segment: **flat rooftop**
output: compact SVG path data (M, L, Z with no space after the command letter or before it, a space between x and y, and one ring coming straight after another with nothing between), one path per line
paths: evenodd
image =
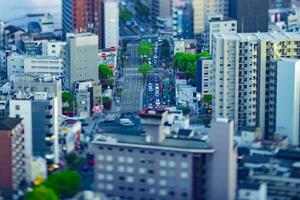
M167 138L161 143L148 143L147 144L145 135L129 134L106 133L100 135L105 137L94 137L96 139L92 142L95 144L99 143L116 144L124 145L124 144L132 146L140 145L145 147L154 148L171 148L174 150L178 149L178 151L193 151L198 152L196 151L202 152L200 151L214 152L214 150L211 144L209 143L198 140L192 139L183 139ZM111 141L110 141L104 138L106 137L111 139ZM115 139L115 141L112 140Z

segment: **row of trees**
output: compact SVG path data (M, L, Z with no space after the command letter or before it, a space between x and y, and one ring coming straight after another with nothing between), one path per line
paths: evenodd
M65 198L71 198L79 191L81 182L81 178L80 175L75 172L71 171L63 171L65 172L55 173L49 176L47 180L41 185L34 188L32 192L27 193L25 196L25 200L57 200Z
M143 58L143 65L142 65L138 68L138 72L142 74L143 76L143 80L145 81L147 74L151 72L153 70L153 66L150 64L145 62L145 58L152 56L153 54L154 45L151 43L147 41L144 40L140 42L137 50L138 54Z

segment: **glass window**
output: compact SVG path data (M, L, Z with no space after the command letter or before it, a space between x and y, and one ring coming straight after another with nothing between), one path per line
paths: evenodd
M127 178L126 176L126 181L129 183L133 183L134 182L134 178L130 176L128 176Z
M186 162L182 162L181 164L181 168L187 168L188 167L188 163Z
M180 188L182 189L186 189L190 186L189 185L187 181L181 181L180 184Z
M159 191L159 195L162 196L166 196L167 194L167 190L163 189L160 189Z
M106 176L106 178L108 181L112 181L113 179L113 175L109 174Z
M156 192L157 191L153 188L152 187L149 191L150 194L155 194Z
M162 180L159 181L159 185L162 186L166 186L167 185L167 181L162 179Z
M188 173L186 172L181 172L181 176L180 174L181 178L187 178L188 177Z
M138 171L140 174L145 174L146 173L146 169L144 168L139 168Z
M134 159L132 157L128 157L127 159L127 163L131 163L129 164L133 163Z
M98 185L98 189L103 190L104 188L104 184L100 183Z
M113 171L113 166L111 165L107 165L106 168L107 171Z
M118 161L122 163L125 162L125 157L121 156L119 156L118 159Z
M134 171L133 167L127 167L127 173L133 173Z
M168 165L170 166L168 167L175 167L176 163L175 165L175 161L169 161Z
M159 163L159 164L161 167L165 167L167 165L167 161L163 160L162 159Z
M98 175L98 179L101 180L105 179L104 178L104 174L99 173Z
M159 174L161 175L159 176L166 176L167 175L167 171L165 170L160 170Z
M147 182L149 185L153 185L155 181L153 178L149 178L148 177Z
M104 165L100 164L98 165L98 169L104 170L103 169L105 168Z
M109 155L107 157L106 155L106 160L110 162L114 161L113 160L113 157Z
M100 154L99 156L98 154L98 160L103 161L104 160L104 156Z
M125 167L123 166L119 166L118 169L119 172L125 172Z
M107 184L106 187L107 190L113 190L113 185L111 184Z

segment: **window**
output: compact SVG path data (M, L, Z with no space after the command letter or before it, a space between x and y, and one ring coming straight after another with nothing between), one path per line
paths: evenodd
M106 180L111 181L113 180L113 175L109 174L106 176Z
M127 167L127 173L133 173L134 171L133 167Z
M155 194L156 192L157 191L153 188L152 187L149 191L150 194Z
M161 175L159 176L166 176L167 175L167 171L165 170L160 170L159 174Z
M162 159L159 163L160 166L163 167L167 166L167 161L163 160Z
M113 157L109 155L107 157L106 155L106 159L108 162L112 162L113 161Z
M125 167L123 166L119 166L118 168L118 172L125 172Z
M127 163L131 163L129 164L133 163L134 159L132 157L128 157L127 159Z
M167 185L167 181L162 179L162 180L159 181L159 185L162 186L166 186Z
M162 196L166 196L167 194L167 190L163 189L159 190L159 195Z
M188 177L188 173L186 172L181 172L180 177L183 178L187 178Z
M145 174L146 173L146 169L144 168L139 168L138 171L140 174Z
M107 165L106 168L107 171L113 171L113 166L111 165Z
M152 185L154 184L155 180L152 178L148 178L147 180L147 184Z
M126 176L126 181L129 183L133 183L134 182L134 178L130 176L128 176L127 178Z
M119 156L118 159L119 162L121 163L125 162L125 157L121 156Z
M106 187L107 190L113 190L113 185L111 184L107 184Z
M168 167L175 167L175 165L176 165L174 161L169 161L168 165L170 166Z
M181 168L187 168L188 167L188 163L186 162L182 162L181 164Z
M15 105L15 110L20 110L20 105Z
M102 173L98 174L98 178L99 180L103 180L104 178L104 174L100 174Z
M99 156L98 154L98 159L99 161L103 161L104 160L104 156L100 154Z

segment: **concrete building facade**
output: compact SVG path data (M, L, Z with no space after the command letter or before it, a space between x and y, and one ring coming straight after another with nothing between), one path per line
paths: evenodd
M300 126L300 65L300 61L292 59L283 59L278 62L277 75L277 88L276 123L276 131L281 134L287 136L289 144L295 146L299 146Z
M98 83L98 47L97 43L98 39L98 36L88 33L83 33L79 34L69 34L67 38L66 54L65 59L65 88L70 89L72 92L76 81L90 80L91 79Z

